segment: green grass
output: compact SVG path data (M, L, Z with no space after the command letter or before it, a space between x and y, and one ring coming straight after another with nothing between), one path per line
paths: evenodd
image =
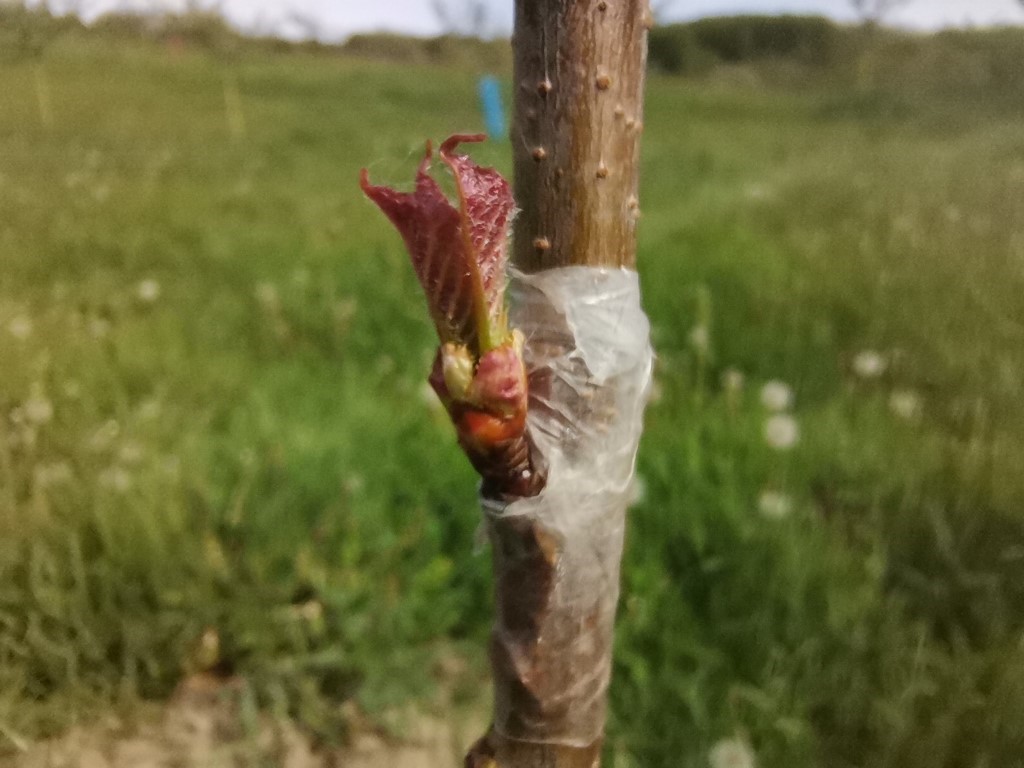
M469 662L468 687L481 678L490 610L488 557L474 556L475 480L423 386L434 341L397 236L356 188L359 167L388 182L410 180L425 138L479 128L473 73L372 64L325 54L241 55L228 64L201 54L71 35L49 46L43 59L53 124L41 120L34 61L3 63L0 82L0 751L140 698L165 696L183 675L210 662L197 648L208 627L220 636L220 666L250 680L263 705L326 737L343 737L348 703L381 715L449 680L437 661L456 652ZM762 766L1015 766L1024 764L1024 330L1024 104L956 96L927 102L895 84L865 92L653 78L645 123L640 267L657 349L659 400L651 406L639 466L645 492L631 515L608 744L610 766L703 766L714 742L737 734L750 742ZM767 445L759 388L772 379L792 386L801 441L788 452ZM763 491L783 493L792 509L779 519L758 511ZM877 378L856 375L857 355L874 349L887 364ZM507 144L475 149L476 158L510 168ZM744 374L739 392L720 384L727 369ZM695 326L707 328L708 346L691 343Z

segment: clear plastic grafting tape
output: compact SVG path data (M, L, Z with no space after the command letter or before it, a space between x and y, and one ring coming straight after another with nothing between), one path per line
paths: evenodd
M525 333L530 392L528 419L531 439L548 471L547 484L540 496L504 502L482 501L495 561L497 613L491 648L495 680L495 729L504 737L525 742L588 746L601 736L604 720L625 521L653 363L648 321L641 308L638 275L630 270L569 266L532 275L514 273L510 286L513 326Z

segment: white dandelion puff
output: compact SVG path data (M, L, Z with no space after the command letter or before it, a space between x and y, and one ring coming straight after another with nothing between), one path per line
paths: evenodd
M780 520L789 516L793 508L793 502L790 496L781 492L772 490L763 490L758 498L758 510L763 517L773 520Z
M707 352L710 346L710 331L706 325L696 325L690 330L688 338L690 345L698 352L703 353Z
M33 329L33 325L31 319L24 315L18 315L11 319L8 324L7 329L11 336L20 341L24 341L31 336Z
M769 411L777 413L787 410L792 407L794 400L794 396L792 388L787 384L779 380L770 380L762 386L760 394L760 399L763 406Z
M302 619L308 622L313 623L319 622L323 618L324 612L324 606L320 601L313 599L301 604L295 609L295 613Z
M745 378L743 373L737 369L733 368L728 368L722 373L721 380L723 389L728 392L735 393L742 391L745 382Z
M148 278L139 282L136 289L136 294L139 300L144 303L153 303L161 296L161 285L156 279Z
M792 449L799 441L800 435L799 424L793 416L788 414L776 414L766 420L764 426L764 439L771 448L782 451Z
M28 422L37 425L42 425L48 423L52 420L54 413L53 403L46 397L41 385L34 384L29 398L24 402L23 407L25 417Z
M891 393L888 402L890 410L895 416L907 421L911 421L919 417L922 410L922 405L920 397L914 392L910 390L896 390Z
M742 738L734 737L718 741L709 752L709 763L711 768L756 768L755 756L749 745Z
M887 361L881 354L874 350L865 350L858 353L854 358L852 364L853 372L860 378L865 380L878 378L884 373L887 367Z

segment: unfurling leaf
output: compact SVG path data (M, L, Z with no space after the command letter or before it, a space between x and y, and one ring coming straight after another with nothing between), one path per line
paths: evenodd
M365 169L360 180L363 191L388 217L403 237L441 343L429 379L452 419L464 450L483 478L486 495L535 495L543 486L543 473L535 469L526 435L527 378L523 357L524 337L508 328L504 294L505 290L509 231L514 205L508 182L494 169L480 167L463 154L455 153L459 143L481 141L482 135L454 135L441 144L440 157L455 177L458 205L449 201L429 173L433 153L430 144L416 174L415 191L408 193L370 184Z
M508 257L508 236L514 205L508 183L496 170L479 166L466 156L455 151L459 143L482 141L483 135L455 135L445 141L440 148L441 159L453 172L458 194L458 208L451 203L429 173L433 153L430 144L417 172L415 190L410 194L370 184L365 169L361 176L361 185L365 194L379 206L397 228L405 241L414 268L426 295L428 306L441 342L464 345L477 357L509 341L504 302L505 276Z

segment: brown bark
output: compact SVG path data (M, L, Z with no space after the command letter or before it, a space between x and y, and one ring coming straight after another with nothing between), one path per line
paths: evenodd
M515 222L514 261L521 270L534 271L573 264L632 267L635 263L636 225L639 215L637 187L647 29L652 21L647 0L517 0L514 38L515 117L511 135L515 156L515 197L521 211Z
M636 228L639 212L637 188L647 30L652 22L647 0L515 0L515 118L511 137L515 155L515 196L521 211L515 222L514 262L520 270L531 272L571 265L634 267L636 251ZM494 547L498 625L515 636L514 660L501 642L491 644L497 704L533 722L570 717L551 696L578 672L577 665L609 664L611 651L610 625L601 632L589 659L570 651L571 633L579 630L578 616L550 616L549 601L562 546L538 524L525 520L508 520L490 524ZM533 742L520 734L502 735L493 729L472 748L464 763L469 768L596 768L600 763L602 737L580 748ZM579 420L601 419L594 402L570 404ZM506 731L517 729L515 716L506 723ZM603 719L603 689L597 714Z

